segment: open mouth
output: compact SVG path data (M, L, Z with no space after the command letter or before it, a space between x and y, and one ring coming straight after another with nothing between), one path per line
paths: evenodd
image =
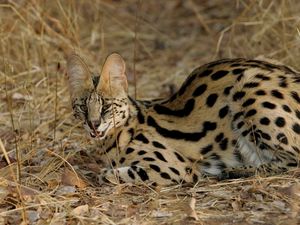
M104 129L106 130L100 131L95 130L91 132L90 131L90 136L93 138L100 138L104 137L108 128L108 126Z

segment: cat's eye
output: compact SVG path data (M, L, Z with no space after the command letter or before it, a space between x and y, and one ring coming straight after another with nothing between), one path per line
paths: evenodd
M80 109L84 112L86 112L88 110L86 105L80 105Z

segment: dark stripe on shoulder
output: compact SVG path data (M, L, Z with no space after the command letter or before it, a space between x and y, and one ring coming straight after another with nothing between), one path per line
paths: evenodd
M215 130L217 126L215 122L213 122L205 121L203 124L203 131L199 132L195 132L191 133L187 132L183 132L178 130L170 130L162 127L155 121L153 117L149 116L148 115L147 124L150 126L154 127L159 134L167 138L177 139L181 139L189 141L198 141L202 138L205 137L208 131Z
M189 116L192 111L193 111L195 103L195 100L193 99L189 99L186 103L183 109L174 110L158 104L153 107L153 108L156 112L156 113L165 115L169 115L179 117L184 117Z
M196 72L198 71L193 71L187 79L180 88L178 92L179 97L180 96L184 94L186 90L196 78L197 77L197 73Z

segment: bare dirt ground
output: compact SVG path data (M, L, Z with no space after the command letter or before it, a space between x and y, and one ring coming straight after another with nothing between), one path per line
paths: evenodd
M66 55L75 50L98 72L106 55L112 52L119 52L127 61L127 73L130 85L130 93L139 99L166 96L178 88L188 73L201 64L224 57L243 57L254 58L260 56L274 59L300 70L299 20L300 0L175 0L161 1L123 0L83 1L1 0L0 5L0 182L0 224L221 224L300 224L300 183L299 169L288 174L266 178L258 177L243 179L220 181L207 179L194 186L186 187L160 187L153 189L147 186L126 184L98 186L90 173L101 170L101 164L97 159L97 152L89 148L90 144L83 130L73 121L66 82L65 63Z

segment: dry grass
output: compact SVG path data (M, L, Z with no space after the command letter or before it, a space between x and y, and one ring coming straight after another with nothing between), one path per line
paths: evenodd
M261 55L278 60L299 69L299 20L300 2L296 0L235 0L201 0L145 1L131 0L75 1L1 0L0 5L0 56L0 153L2 157L0 164L0 224L105 224L296 224L300 222L299 209L299 172L273 177L244 179L219 182L213 179L202 182L194 187L173 187L152 189L146 186L122 185L97 187L89 172L97 172L101 167L94 152L88 149L89 143L72 119L65 78L65 55L74 49L99 71L101 64L108 53L116 51L123 55L127 62L128 79L131 85L130 94L134 93L134 74L137 78L136 84L137 98L148 98L168 95L173 87L177 87L194 67L217 58L230 57L248 57L253 58ZM78 179L73 170L80 174Z

